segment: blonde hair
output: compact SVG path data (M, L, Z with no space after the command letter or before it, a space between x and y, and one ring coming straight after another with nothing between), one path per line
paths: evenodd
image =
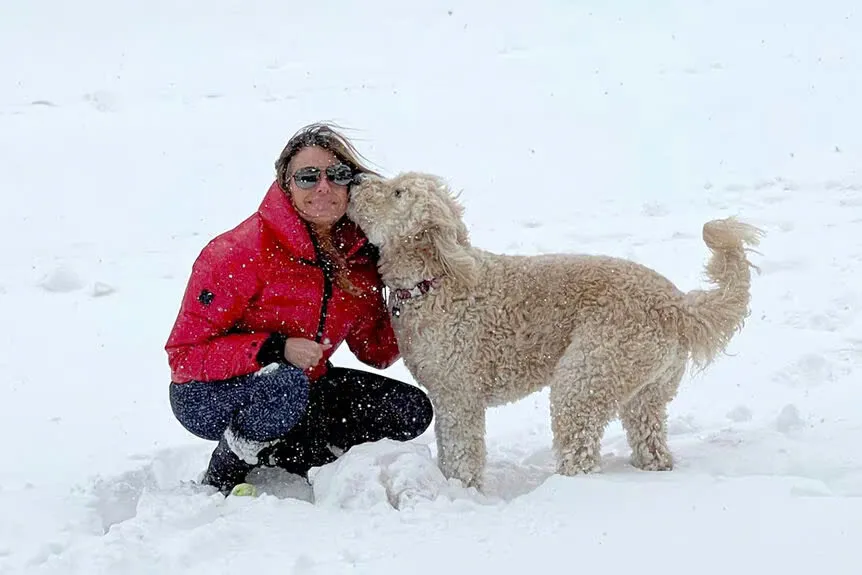
M282 191L289 195L289 177L288 168L291 160L299 151L307 147L318 147L328 150L341 162L349 166L355 174L363 173L380 175L368 166L367 162L348 138L341 131L341 127L329 122L315 122L301 128L291 136L275 163L276 177ZM349 279L349 267L345 258L331 238L317 236L312 226L308 226L311 235L319 249L319 256L325 260L322 262L325 272L330 273L340 288L354 295L361 295L361 291Z
M302 149L308 147L319 147L327 150L334 154L339 160L347 165L356 173L364 173L379 175L366 164L363 157L347 137L340 132L340 127L332 123L326 122L316 122L300 128L289 140L275 163L275 166L278 182L284 191L288 192L288 166L293 157Z

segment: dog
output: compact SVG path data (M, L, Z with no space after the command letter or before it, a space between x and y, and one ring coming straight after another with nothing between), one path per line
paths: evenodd
M615 417L621 418L632 453L631 465L644 470L671 470L674 461L667 443L667 406L677 393L687 365L704 370L742 328L749 313L752 262L746 256L763 235L762 230L731 217L703 224L703 240L712 253L704 270L713 288L682 293L671 281L650 268L628 260L601 255L559 254L528 256L497 254L472 246L463 219L464 209L441 176L409 171L390 178L366 175L351 188L347 214L379 250L379 268L404 364L418 383L426 389L435 407L435 429L440 469L445 476L481 490L486 457L485 409L513 402L549 386L550 412L557 474L571 476L600 470L600 445L606 425Z

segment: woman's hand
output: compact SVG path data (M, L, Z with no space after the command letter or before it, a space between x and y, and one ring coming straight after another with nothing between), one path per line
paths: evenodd
M288 338L285 343L284 354L286 360L292 364L302 369L307 369L316 365L319 363L325 351L331 348L331 344L327 342L320 344L312 340L301 338Z

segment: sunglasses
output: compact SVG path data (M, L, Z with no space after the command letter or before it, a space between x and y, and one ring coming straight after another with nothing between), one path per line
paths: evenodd
M305 167L297 170L293 175L293 179L297 186L302 189L310 189L316 186L322 177L321 169L317 167ZM334 184L344 186L354 182L354 172L350 167L344 164L337 164L327 167L324 171L328 180Z

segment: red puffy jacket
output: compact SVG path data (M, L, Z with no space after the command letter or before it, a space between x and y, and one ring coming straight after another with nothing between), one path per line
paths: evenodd
M338 225L334 240L347 258L350 280L362 293L357 296L343 291L325 273L318 261L315 247L307 227L278 183L274 181L257 212L233 229L218 236L204 247L194 264L178 315L165 347L174 383L221 380L258 371L262 366L257 359L258 351L272 334L330 342L333 346L325 352L319 364L305 371L311 379L317 379L326 372L328 359L341 343L346 341L350 350L360 361L379 369L387 368L400 357L384 301L373 248L355 224L349 221Z

